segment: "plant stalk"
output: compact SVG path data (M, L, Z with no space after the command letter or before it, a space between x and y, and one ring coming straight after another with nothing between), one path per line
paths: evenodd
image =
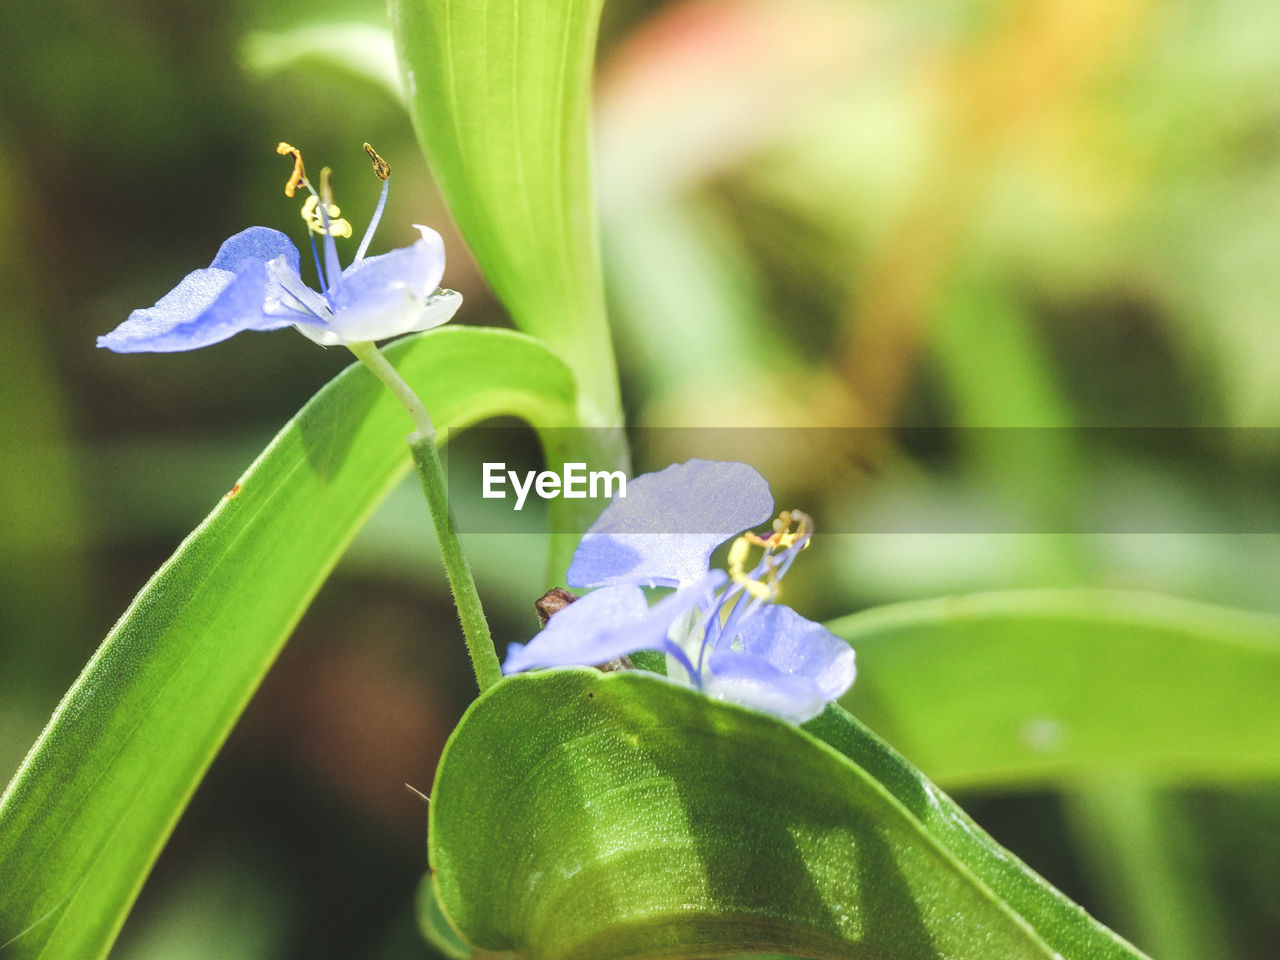
M425 405L372 342L348 344L353 354L371 370L392 392L412 416L416 429L407 439L426 498L439 544L447 578L455 603L479 688L482 693L502 678L500 665L471 571L458 536L456 520L449 505L445 474L436 444L436 431Z

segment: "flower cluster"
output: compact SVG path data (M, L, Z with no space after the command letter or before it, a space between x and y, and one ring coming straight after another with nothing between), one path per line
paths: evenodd
M762 537L747 531L772 517L773 503L766 481L747 464L691 460L630 481L626 497L616 497L582 539L567 575L570 586L596 589L552 615L544 629L527 645L511 643L503 670L508 674L533 668L597 664L643 650L665 651L669 677L692 684L712 697L735 702L800 723L814 717L849 688L855 676L854 652L845 642L777 601L780 582L813 533L810 519L797 511L785 511L774 521L772 534ZM733 536L727 571L708 569L713 550ZM675 588L651 607L641 587ZM747 567L753 549L761 550L760 560Z
M300 275L301 255L284 233L265 227L251 227L225 240L209 267L192 272L152 307L133 311L124 323L97 341L99 346L118 352L169 352L196 349L216 343L244 330L272 330L292 325L315 342L326 346L374 341L438 326L450 320L462 302L459 293L438 289L445 263L443 240L433 229L417 225L421 238L409 246L378 256L365 256L387 200L390 167L366 144L383 187L377 206L351 265L341 268L334 236L350 236L351 228L333 202L326 169L318 192L307 179L298 150L282 142L277 151L293 157L295 166L285 192L291 198L299 185L310 193L301 215L308 224L320 292L307 287ZM315 242L315 234L322 235L323 261Z

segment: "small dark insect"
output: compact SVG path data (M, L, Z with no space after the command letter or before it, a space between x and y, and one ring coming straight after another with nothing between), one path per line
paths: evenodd
M542 628L546 626L551 617L578 599L575 595L563 588L556 587L549 590L534 603ZM603 672L634 669L632 662L625 655L593 666Z
M578 599L575 595L560 587L556 587L549 590L539 599L534 603L540 622L541 626L545 627L552 616Z

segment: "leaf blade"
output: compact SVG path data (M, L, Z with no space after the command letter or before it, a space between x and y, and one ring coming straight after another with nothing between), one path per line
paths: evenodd
M392 397L357 364L340 374L282 430L237 485L145 586L67 695L0 801L0 867L6 894L0 906L0 940L11 957L104 956L155 858L207 766L324 577L377 501L409 466L408 419ZM484 416L513 412L542 427L574 422L573 379L563 364L533 339L507 331L460 327L435 330L393 345L386 351L409 381L417 386L442 426L462 426Z
M603 0L491 0L482 4L396 0L389 7L415 128L451 212L486 277L518 327L538 336L565 360L579 381L584 425L612 427L622 422L616 372L605 310L596 213L589 155L590 95L596 33Z
M574 669L510 677L472 705L442 755L431 806L429 848L442 905L458 928L477 946L540 957L669 957L774 950L814 957L1053 957L1056 949L911 813L888 788L827 743L781 721L708 698L650 674ZM1107 930L1089 920L1080 957L1139 957ZM846 717L827 721L873 751L883 747ZM1073 917L1083 915L1043 882L1036 895L1062 900ZM918 773L901 764L919 790L928 785Z
M842 702L948 787L1020 787L1058 784L1112 771L1138 772L1168 782L1220 782L1240 778L1273 777L1280 771L1280 720L1272 706L1280 681L1280 619L1153 595L1099 590L1030 590L997 592L890 605L840 619L828 625L857 649L861 676Z

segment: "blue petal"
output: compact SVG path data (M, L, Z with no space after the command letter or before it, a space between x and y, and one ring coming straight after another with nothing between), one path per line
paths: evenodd
M743 619L733 638L722 637L708 661L709 674L703 685L711 696L744 704L800 723L818 714L826 703L841 696L852 683L856 674L854 652L848 644L821 625L803 618L788 607L771 604Z
M716 650L709 659L709 674L703 681L703 691L711 698L735 703L797 723L803 723L821 713L828 701L808 678L787 674L777 669L764 658L741 652Z
M696 607L707 604L714 591L726 578L722 571L714 571L700 581L664 598L650 608L641 589L631 585L615 585L592 592L555 614L544 629L528 645L510 644L503 672L508 674L532 668L577 665L595 665L641 650L662 650L677 658L692 673L692 667L684 651L667 637L675 621Z
M723 571L716 570L705 573L700 580L685 586L661 600L652 607L645 619L628 630L632 650L662 650L677 660L690 678L697 673L691 658L699 654L704 631L705 617L709 616L714 606L714 592L729 579ZM670 637L674 623L695 609L701 610L704 616L696 621L693 628L694 639L691 646L698 645L698 650L687 650Z
M224 340L243 330L270 330L290 325L291 320L265 313L264 306L279 286L270 279L266 254L277 262L272 266L277 270L290 269L296 273L299 257L296 249L281 232L257 226L233 236L223 244L211 267L192 272L152 307L133 311L126 321L109 334L98 338L98 346L118 352L169 352L196 349Z
M345 271L331 292L334 317L328 322L332 332L343 342L379 340L436 326L451 318L452 310L432 309L430 299L442 279L445 263L443 240L435 230L419 226L422 238L410 246L355 263ZM452 303L453 309L461 302L458 296Z
M744 652L764 658L783 673L808 677L829 701L836 699L845 693L854 680L856 673L854 651L847 642L834 635L821 624L808 620L786 605L768 605L745 620L735 632Z
M511 643L502 670L506 674L542 667L597 664L634 651L637 647L614 651L614 645L604 642L610 633L639 623L649 611L643 592L638 587L619 586L593 592L555 613L541 632L527 645Z
M658 586L677 586L694 582L706 573L711 553L721 542L771 518L773 503L766 480L747 464L696 459L629 480L625 497L616 497L582 538L566 578L571 586L588 587L625 583Z
M249 263L257 261L266 262L282 255L294 274L300 272L300 255L294 243L283 232L270 228L255 226L240 232L227 239L221 246L210 268L236 272Z

